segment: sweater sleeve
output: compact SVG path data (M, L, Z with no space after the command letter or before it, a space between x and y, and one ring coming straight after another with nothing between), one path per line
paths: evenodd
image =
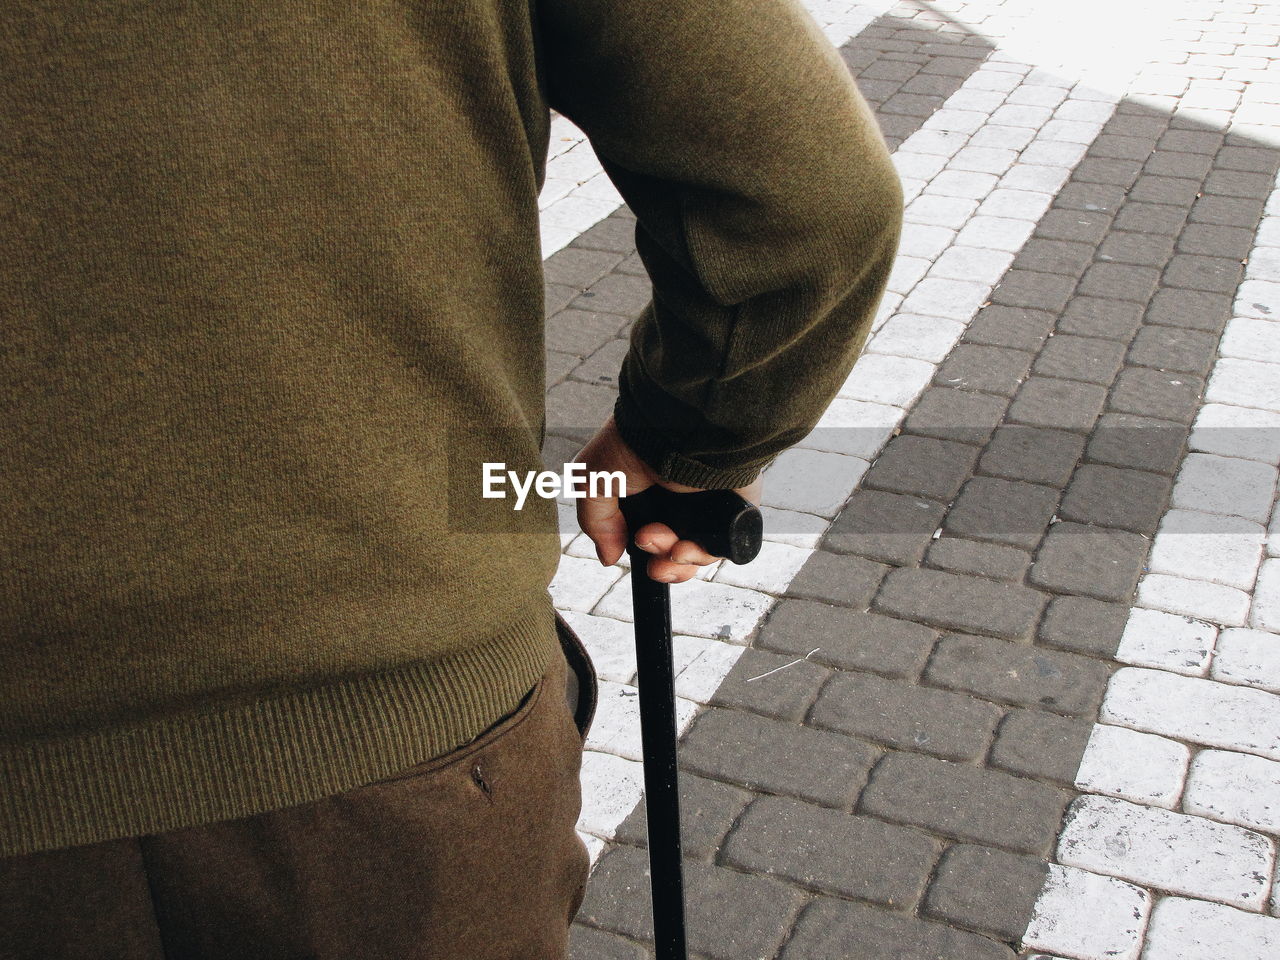
M902 209L902 191L878 128L838 52L798 0L539 0L546 90L549 104L585 131L606 173L637 216L636 247L652 281L653 297L637 319L622 369L614 419L624 439L667 480L711 488L742 486L812 429L849 374L868 334L897 249Z

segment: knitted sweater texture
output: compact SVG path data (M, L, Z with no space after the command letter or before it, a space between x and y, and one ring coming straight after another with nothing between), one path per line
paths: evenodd
M655 292L636 324L615 414L624 437L667 478L702 486L741 486L812 427L847 375L866 337L896 246L902 199L884 144L839 55L797 0L333 0L117 2L9 0L0 11L0 857L172 829L303 803L392 774L465 743L513 707L558 651L547 587L559 560L553 503L533 496L523 510L481 496L483 462L537 470L543 433L543 285L538 223L551 108L579 124L638 219L636 242Z

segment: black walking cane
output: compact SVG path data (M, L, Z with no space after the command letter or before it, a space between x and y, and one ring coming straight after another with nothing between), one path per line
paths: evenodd
M758 509L735 492L722 489L679 494L656 485L619 502L627 524L637 656L639 696L656 960L687 960L676 746L677 741L669 584L652 581L645 572L650 555L634 545L635 532L650 522L663 522L682 539L694 541L709 553L740 564L754 559L762 545L762 518Z

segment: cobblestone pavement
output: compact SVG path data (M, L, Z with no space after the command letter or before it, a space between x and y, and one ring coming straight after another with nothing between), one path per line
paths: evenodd
M715 960L1056 960L1273 960L1280 955L1280 636L1280 534L1275 498L1280 449L1280 2L1089 0L1066 7L1037 0L859 3L806 1L878 113L909 199L900 258L868 348L818 430L767 473L765 551L748 567L720 565L674 590L691 949ZM575 127L557 117L542 206L548 316L548 462L564 461L610 410L629 324L652 294L633 242L635 223ZM648 957L648 892L627 570L600 567L566 509L554 598L594 652L602 698L585 757L582 829L597 862L573 940L578 960Z

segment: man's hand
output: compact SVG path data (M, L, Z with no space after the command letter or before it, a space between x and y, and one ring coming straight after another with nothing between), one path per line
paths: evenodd
M698 488L658 480L657 473L623 441L611 416L574 459L586 465L587 471L620 471L625 475L627 495L633 495L656 483L677 492L695 492ZM708 553L692 541L682 540L665 524L651 523L637 531L635 541L640 549L652 554L647 566L648 575L655 580L670 583L684 582L696 576L698 567L714 563L718 558ZM627 547L627 527L616 497L587 497L578 501L577 516L582 529L594 543L599 561L606 566L618 562ZM758 480L749 486L735 490L744 498L758 505L763 483Z

